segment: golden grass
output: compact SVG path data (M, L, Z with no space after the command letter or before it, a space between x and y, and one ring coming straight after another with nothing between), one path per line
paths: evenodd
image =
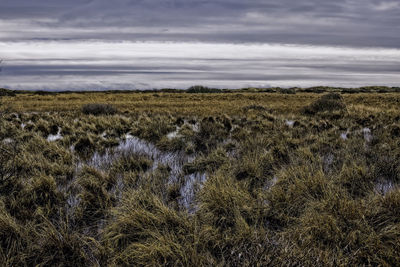
M84 104L97 103L106 103L114 105L121 111L137 112L176 113L184 115L192 115L203 114L207 115L216 114L235 114L242 113L245 106L256 105L264 106L278 112L291 113L296 113L303 107L318 98L321 94L311 93L283 94L279 93L235 93L201 94L173 93L118 93L114 95L109 93L77 93L50 95L43 96L31 94L20 94L14 97L8 96L2 98L3 105L10 108L10 110L23 112L34 111L78 111ZM348 106L355 105L359 105L369 108L382 108L382 103L384 103L386 109L396 109L400 100L400 95L395 93L380 94L377 93L343 94L345 102Z
M0 111L0 262L6 266L311 266L397 266L400 261L400 107L400 94L358 93L327 97L320 94L299 92L295 94L242 92L203 94L175 93L115 93L97 92L42 95L24 93L1 98ZM117 108L116 114L84 114L81 107L90 103L111 104ZM47 139L61 133L61 139Z

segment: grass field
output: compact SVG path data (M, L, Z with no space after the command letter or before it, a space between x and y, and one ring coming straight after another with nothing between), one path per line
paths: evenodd
M28 94L21 94L16 97L9 96L3 97L3 107L15 112L26 112L37 111L35 112L63 111L74 112L79 111L82 105L90 103L106 103L114 105L122 112L139 113L143 112L158 113L168 113L182 115L209 115L224 114L235 115L243 113L243 108L247 106L256 105L263 105L279 113L297 113L306 105L320 97L321 93L301 93L293 94L271 93L210 93L206 94L202 93L197 94L177 93L113 93L92 92L88 93L71 93L48 95ZM348 107L365 110L376 108L380 110L384 109L385 111L398 109L400 98L400 93L375 93L344 94L344 101Z
M400 266L400 94L392 91L382 92L375 91L350 93L338 90L322 92L259 92L241 91L220 93L136 92L105 92L40 94L32 92L2 96L0 103L0 262L5 266L281 266Z

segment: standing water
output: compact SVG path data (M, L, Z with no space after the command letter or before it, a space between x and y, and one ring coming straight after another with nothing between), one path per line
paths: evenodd
M153 160L153 164L149 172L156 170L160 165L169 166L170 171L168 183L174 183L178 182L180 177L184 178L184 184L180 190L181 198L179 203L188 210L193 204L196 191L206 179L206 173L196 173L184 176L182 168L185 164L193 162L195 160L195 156L188 155L183 152L166 152L159 150L156 146L151 143L128 134L123 139L116 148L108 150L102 154L95 152L91 159L86 163L90 166L100 170L107 170L112 164L115 161L122 156L128 154L145 156ZM119 189L123 189L124 185L121 178L119 182Z

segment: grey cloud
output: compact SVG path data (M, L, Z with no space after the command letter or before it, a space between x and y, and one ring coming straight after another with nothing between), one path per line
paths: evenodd
M61 39L129 40L134 41L148 40L169 41L232 42L239 43L266 42L355 46L367 46L400 47L400 5L395 4L399 1L353 0L323 1L319 0L283 0L279 1L265 0L143 0L80 0L60 1L40 0L36 1L26 0L2 0L0 4L0 18L9 22L21 21L1 34L0 40L22 40L38 38Z

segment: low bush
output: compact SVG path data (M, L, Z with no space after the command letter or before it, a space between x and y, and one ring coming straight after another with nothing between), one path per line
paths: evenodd
M112 115L116 113L117 113L117 108L112 105L108 104L102 104L97 103L93 104L87 104L83 106L82 107L82 112L85 114L90 115Z
M16 95L15 91L3 88L0 88L0 96L16 96Z
M197 86L192 86L185 91L188 93L217 93L222 91L220 89L210 88L203 86L195 85Z
M320 112L324 112L328 111L329 112L346 110L346 106L341 95L337 93L330 93L324 95L309 105L303 108L303 113L307 115L313 115Z

